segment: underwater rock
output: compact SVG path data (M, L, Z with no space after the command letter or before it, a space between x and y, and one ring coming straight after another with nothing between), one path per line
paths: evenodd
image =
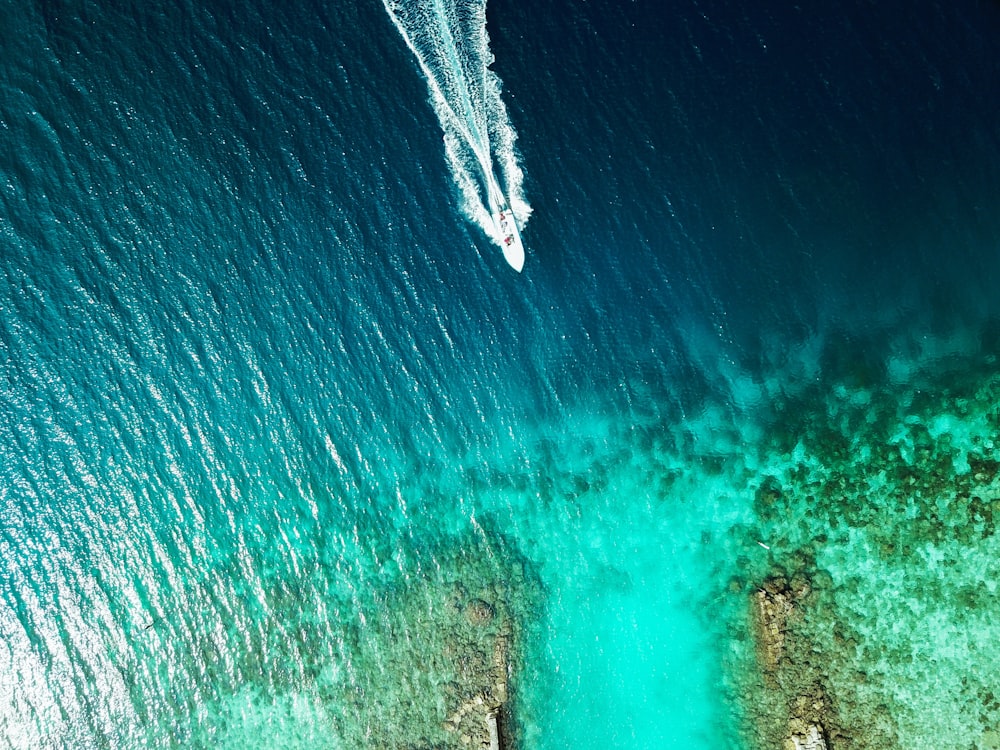
M784 578L770 578L753 593L753 622L760 661L765 672L773 672L777 669L783 654L788 621L795 609L795 595Z
M464 611L466 619L470 624L480 626L487 624L493 619L495 612L494 607L487 602L481 599L475 599L467 604Z
M809 725L803 734L793 734L786 745L789 750L827 750L827 745L821 730L817 725Z
M755 641L757 660L770 701L758 709L759 713L754 719L759 747L781 747L785 750L827 750L828 729L839 725L823 683L813 648L796 629L803 616L803 609L813 588L810 578L800 571L789 580L782 573L771 576L752 592L750 603L752 635Z
M788 739L785 746L797 750L826 750L826 727L833 724L832 710L823 687L819 685L812 685L795 698L791 703L788 724Z
M489 741L489 750L501 750L503 745L499 725L499 709L487 713L487 718Z
M502 748L500 724L504 707L508 699L509 642L510 630L506 623L494 642L492 658L485 673L478 675L477 684L486 685L460 703L444 722L443 727L448 733L458 734L463 745L484 748Z

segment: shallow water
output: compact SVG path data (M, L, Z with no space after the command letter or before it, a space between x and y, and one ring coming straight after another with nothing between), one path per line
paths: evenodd
M515 275L470 212L419 67L382 5L157 4L42 2L0 4L0 748L417 747L459 740L440 725L486 672L494 640L511 627L511 734L523 748L713 747L751 743L739 697L757 678L746 626L747 592L774 570L823 570L829 615L809 622L847 722L892 746L991 747L993 634L996 547L985 509L1000 495L995 470L1000 153L994 92L1000 73L992 48L1000 17L993 3L887 4L773 14L752 4L536 4L498 1L487 8L490 44L523 178L527 266ZM820 504L816 488L838 483Z

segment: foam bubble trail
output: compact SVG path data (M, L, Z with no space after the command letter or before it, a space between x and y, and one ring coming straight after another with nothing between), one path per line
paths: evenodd
M501 97L501 80L490 68L493 61L486 25L486 0L383 0L386 9L403 38L416 57L430 89L430 100L444 132L445 153L461 197L462 211L499 245L501 241L487 207L490 175L499 172L498 176L521 228L527 221L532 209L523 195L523 173L518 163L514 145L517 136Z

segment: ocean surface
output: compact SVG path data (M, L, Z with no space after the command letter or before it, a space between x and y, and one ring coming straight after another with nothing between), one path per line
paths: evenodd
M522 750L756 747L763 723L748 601L767 577L807 575L826 602L811 620L819 678L850 735L837 747L999 748L1000 544L991 520L1000 510L1000 4L984 1L803 3L778 8L754 1L324 1L0 0L0 748L457 748L484 678L504 701L504 734ZM522 274L509 269L490 229L483 162L495 170L518 218L528 257Z

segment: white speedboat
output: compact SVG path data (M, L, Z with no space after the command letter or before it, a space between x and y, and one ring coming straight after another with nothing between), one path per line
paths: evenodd
M505 258L509 265L517 271L521 273L525 260L525 252L519 231L512 211L507 200L491 171L487 177L488 182L489 204L490 211L496 230L495 238L502 250Z

